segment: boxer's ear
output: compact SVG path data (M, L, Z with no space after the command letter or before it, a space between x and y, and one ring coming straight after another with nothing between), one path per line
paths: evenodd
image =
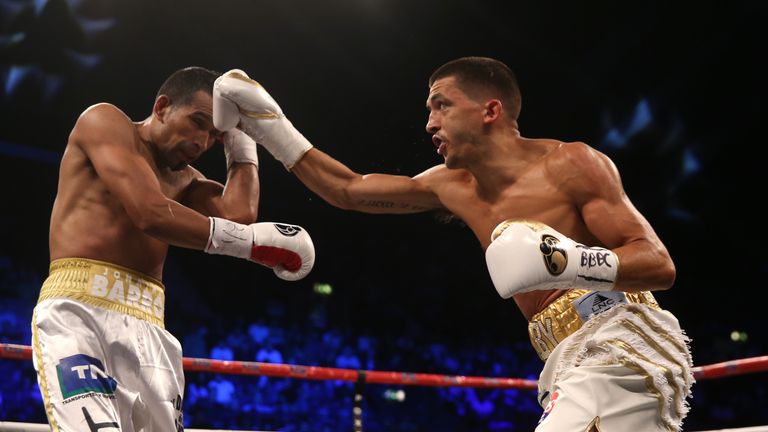
M500 100L496 99L491 99L484 104L484 112L483 121L485 124L489 124L495 122L502 116L503 106Z

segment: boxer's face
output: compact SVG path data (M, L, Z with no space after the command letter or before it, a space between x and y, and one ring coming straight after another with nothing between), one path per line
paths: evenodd
M435 81L431 87L427 102L429 116L426 128L427 132L432 134L432 140L437 149L438 154L443 155L447 168L465 168L475 157L473 151L479 133L482 129L482 121L484 109L483 105L469 98L459 87L454 77L446 77Z
M211 95L199 90L189 103L180 105L168 105L162 118L163 126L161 136L157 141L158 145L168 167L174 170L181 170L195 160L199 158L201 154L210 148L221 136L221 132L214 128L212 120L212 100Z

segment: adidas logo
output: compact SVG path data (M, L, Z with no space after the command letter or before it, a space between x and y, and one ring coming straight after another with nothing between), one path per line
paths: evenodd
M615 305L616 305L616 301L613 299L602 295L597 292L594 297L592 304L592 313L599 313Z
M591 291L581 296L573 303L581 319L585 322L593 316L606 311L614 307L628 302L624 293L611 291L607 292L597 292Z

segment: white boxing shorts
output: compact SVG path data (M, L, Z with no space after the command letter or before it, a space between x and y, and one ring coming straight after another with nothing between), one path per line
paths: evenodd
M62 259L51 262L49 275L43 284L32 322L34 363L49 423L53 432L115 432L170 432L183 430L182 403L184 384L181 347L177 339L164 329L164 287L159 281L126 268L103 262L84 259Z
M564 295L532 319L547 323L549 330L546 337L551 341L555 341L554 333L566 336L554 344L552 349L547 353L546 362L539 379L539 401L544 411L535 432L565 432L622 431L643 432L680 431L683 420L689 409L687 400L694 382L688 339L680 327L677 319L670 312L660 309L649 293L594 292L583 290L574 290ZM562 328L570 323L570 331Z

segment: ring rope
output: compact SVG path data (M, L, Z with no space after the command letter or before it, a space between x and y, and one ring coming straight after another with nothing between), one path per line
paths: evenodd
M536 389L538 381L518 378L500 378L456 376L418 373L357 370L310 366L238 361L227 361L208 359L183 357L184 371L209 372L227 374L299 378L303 379L351 381L355 383L355 393L353 406L354 432L363 432L362 417L362 403L364 388L366 383L447 387L451 386L468 387ZM768 371L768 356L759 356L694 367L694 377L698 380L713 379L757 372ZM0 359L31 360L33 354L31 346L0 343ZM0 421L0 432L42 432L48 430L48 425L42 424L7 422ZM702 432L768 432L768 426L759 426L754 428L725 429ZM193 430L197 432L226 432L207 430Z
M361 372L365 376L364 380L366 384L388 384L445 387L508 388L525 389L537 389L537 380L517 378L500 378L386 371L360 370L286 364L239 361L230 361L184 357L183 366L185 371L222 373L223 374L280 377L320 380L335 380L358 382ZM712 379L757 372L768 371L768 356L759 356L700 366L693 368L694 377L698 380ZM0 343L0 359L32 360L32 347L23 345Z

